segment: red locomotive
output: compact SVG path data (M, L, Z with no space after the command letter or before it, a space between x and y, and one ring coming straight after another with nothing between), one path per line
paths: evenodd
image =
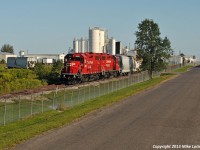
M61 80L69 84L74 84L78 82L82 82L86 81L97 80L101 78L108 78L111 76L117 76L119 75L120 67L119 69L118 57L109 54L101 53L91 53L85 52L87 53L78 53L68 54L65 56L64 67L61 72Z

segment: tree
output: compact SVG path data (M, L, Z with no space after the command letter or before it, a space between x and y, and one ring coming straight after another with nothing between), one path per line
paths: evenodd
M34 71L36 75L37 75L39 79L44 81L48 83L49 84L54 84L59 82L60 78L60 73L63 66L63 62L58 60L57 62L53 63L53 65L46 65L39 63L36 64L34 68Z
M4 44L1 49L1 53L2 52L14 53L14 51L13 46L12 46L8 44Z
M60 80L60 76L61 70L63 66L63 62L60 60L59 60L53 64L51 72L49 78L49 82L50 84L54 83L58 83Z
M135 41L137 52L137 58L140 60L142 60L141 69L143 70L147 70L150 78L152 79L152 75L153 71L160 71L166 68L167 63L164 61L169 58L172 53L171 44L168 38L166 36L163 40L160 36L160 33L159 28L157 23L153 23L155 22L153 20L145 19L145 20L141 22L138 26L138 32L137 30L135 34L136 36L136 41Z
M51 72L52 67L47 65L45 65L41 63L36 63L35 68L34 66L34 71L36 75L37 75L40 80L48 81L49 75Z
M57 61L53 63L52 72L56 72L60 74L61 70L63 66L63 64L62 60L57 60Z
M0 62L0 64L5 64L6 62L3 58Z

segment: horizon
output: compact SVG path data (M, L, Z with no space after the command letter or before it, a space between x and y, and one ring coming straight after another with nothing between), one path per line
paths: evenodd
M83 37L88 38L88 30L90 26L103 28L107 29L109 38L114 37L117 41L121 41L125 46L129 46L129 42L132 49L134 47L134 43L136 39L135 34L138 24L146 18L151 19L159 25L162 39L166 36L171 40L171 46L175 51L176 56L180 52L186 55L195 55L199 60L200 56L200 50L199 52L200 42L197 40L200 39L200 22L198 19L200 1L196 0L187 1L175 0L176 1L144 0L140 1L136 0L126 0L122 2L118 0L112 0L108 2L104 0L98 1L87 0L83 2L75 2L71 0L66 1L62 0L56 1L51 0L37 1L39 0L32 1L20 0L18 1L2 0L0 2L0 16L3 21L0 26L0 44L1 48L5 44L9 44L14 47L14 51L17 56L20 50L27 51L32 54L39 53L43 54L45 53L49 54L66 53L66 52L70 46L72 48L74 37L79 38Z

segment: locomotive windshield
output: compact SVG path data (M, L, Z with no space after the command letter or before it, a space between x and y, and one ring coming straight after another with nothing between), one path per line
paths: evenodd
M84 59L80 57L75 56L74 58L73 54L69 54L65 57L65 61L81 61L79 62L84 63Z

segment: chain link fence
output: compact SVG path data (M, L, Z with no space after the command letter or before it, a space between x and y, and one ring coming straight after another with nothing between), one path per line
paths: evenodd
M75 106L97 97L128 87L137 83L143 82L149 80L148 71L138 73L127 76L120 77L107 80L103 80L84 84L71 87L67 87L60 89L57 88L53 91L47 91L29 95L23 95L9 99L5 98L0 100L0 125L5 125L9 123L29 117L36 114L42 113L49 110L61 110L64 106L64 108L71 107ZM170 72L175 69L181 67L181 65L175 65L167 68L164 72ZM153 77L160 77L160 72L153 72Z

